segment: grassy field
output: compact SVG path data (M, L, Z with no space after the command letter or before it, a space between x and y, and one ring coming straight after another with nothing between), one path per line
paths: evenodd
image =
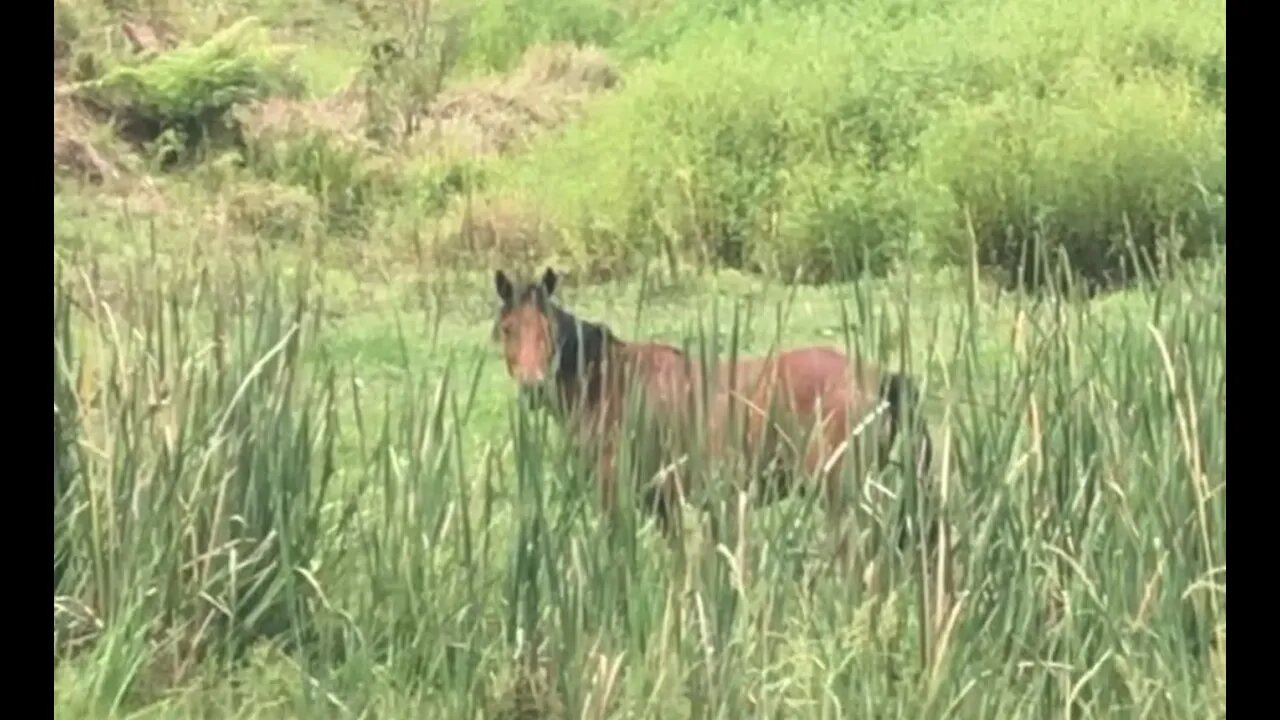
M667 0L113 2L55 2L55 712L61 717L1001 717L1225 717L1225 12L1214 4L1002 2ZM898 471L845 480L861 500L851 520L857 570L848 578L829 573L823 509L801 497L758 512L743 527L738 498L722 485L716 526L692 521L674 548L638 513L603 523L591 483L548 418L519 405L492 338L494 267L530 274L549 263L564 271L562 303L626 337L741 345L746 353L814 341L846 346L916 377L937 452L925 494ZM947 529L931 546L883 542L928 514ZM1038 275L1015 287L1027 249Z

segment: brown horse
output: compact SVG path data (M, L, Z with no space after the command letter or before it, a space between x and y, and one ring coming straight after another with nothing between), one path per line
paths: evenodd
M758 482L764 504L803 489L788 470L798 462L804 473L823 478L830 522L838 522L843 512L842 465L851 457L860 471L867 466L867 448L872 452L871 464L883 469L906 414L917 402L910 381L900 374L885 374L868 362L853 361L836 349L818 346L789 349L773 355L720 363L709 374L681 349L656 342L623 342L604 325L582 320L552 302L558 276L549 267L538 282L517 286L500 270L495 273L495 286L501 305L496 329L501 338L508 372L523 390L545 398L573 437L599 452L598 481L606 513L615 509L619 433L629 399L639 399L644 418L658 435L666 479L642 495L667 531L678 510L675 505L691 488L678 469L694 436L704 437L713 456L749 461L745 479ZM931 440L919 414L914 417L922 451L917 457L917 477L923 477L931 462ZM738 454L724 452L737 439Z

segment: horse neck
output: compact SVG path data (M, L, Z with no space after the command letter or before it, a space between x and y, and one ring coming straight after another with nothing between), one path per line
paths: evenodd
M556 325L557 361L555 382L562 399L573 403L583 400L592 408L600 402L599 394L603 391L605 366L616 364L625 345L603 325L580 319L557 307L552 307L552 316ZM586 398L580 397L585 392Z

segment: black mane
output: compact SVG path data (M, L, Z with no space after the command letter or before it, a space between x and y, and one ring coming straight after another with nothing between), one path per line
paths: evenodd
M554 324L558 360L556 370L557 382L563 384L579 380L585 371L594 375L590 380L594 383L609 345L619 340L605 324L581 319L554 304L547 304L548 314Z

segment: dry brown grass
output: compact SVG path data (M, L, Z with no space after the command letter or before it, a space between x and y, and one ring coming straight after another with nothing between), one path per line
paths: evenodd
M120 31L128 42L135 53L144 57L149 57L172 49L177 46L177 31L170 23L153 20L149 21L124 19L120 24Z
M74 29L63 5L55 1L54 6L53 31L53 53L55 80L64 76L67 68L67 60L71 53L71 45Z
M321 210L315 197L301 187L265 182L242 181L235 184L223 200L228 220L247 235L257 237L271 244L279 242L307 242L322 232Z
M521 149L538 134L560 127L581 115L588 100L622 82L617 69L603 52L593 47L580 48L569 44L531 47L516 71L510 75L486 78L441 92L429 109L425 135L431 145L448 150L478 155L501 154Z
M442 226L449 230L430 247L430 258L433 264L449 267L472 266L478 263L520 263L532 265L546 260L555 244L556 229L529 204L514 196L503 196L460 200L443 221Z
M86 109L55 86L54 95L53 151L55 172L97 184L119 180L123 173L121 163L94 140L95 130L98 126L93 117Z
M417 134L396 150L400 157L445 159L500 154L521 150L537 135L559 127L580 116L588 99L617 86L621 79L613 63L599 49L562 44L530 48L519 68L509 75L489 77L442 91L426 111ZM269 99L255 104L239 116L248 136L316 131L364 143L370 119L364 90L355 84L332 97L316 100Z
M237 118L247 137L262 138L286 136L309 131L317 131L353 142L363 143L363 129L365 120L365 105L354 90L347 90L326 98L301 100L280 98L270 98L253 104L237 112Z
M531 47L517 70L509 75L487 78L443 91L430 108L422 137L416 141L415 154L445 159L503 154L523 150L536 136L554 130L581 116L591 98L618 86L621 81L616 68L602 51L591 47L581 48L568 44ZM431 262L444 266L472 265L478 262L534 264L549 260L556 244L557 229L524 198L506 196L460 199L443 220L444 235L431 246Z

